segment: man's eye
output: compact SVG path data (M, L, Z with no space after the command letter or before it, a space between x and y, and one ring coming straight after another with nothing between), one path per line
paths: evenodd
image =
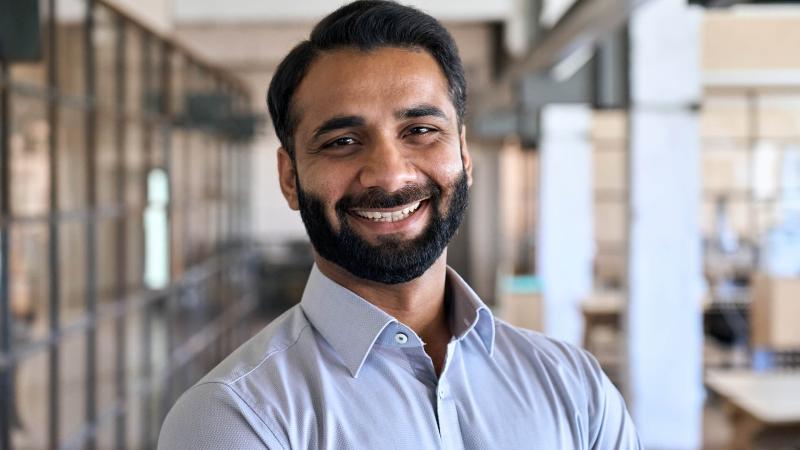
M425 134L435 131L433 128L424 126L418 126L411 128L409 131L410 134L414 134L418 135Z
M324 148L335 147L346 146L355 144L358 142L354 138L350 137L340 137L328 143L323 146Z

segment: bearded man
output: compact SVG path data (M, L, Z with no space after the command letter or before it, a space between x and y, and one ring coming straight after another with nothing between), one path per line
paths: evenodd
M269 109L281 146L278 152L279 184L291 209L299 210L315 251L315 263L301 301L237 350L181 397L168 416L160 434L159 449L180 449L635 449L642 448L621 397L591 355L580 349L497 320L470 287L446 263L446 246L457 230L467 205L473 166L467 146L464 119L466 92L464 72L454 41L437 20L415 9L385 1L356 1L337 10L318 23L307 40L295 47L278 67L268 91Z

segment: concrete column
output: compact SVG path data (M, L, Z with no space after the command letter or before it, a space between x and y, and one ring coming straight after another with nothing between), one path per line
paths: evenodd
M578 303L590 293L592 284L593 232L590 128L591 120L591 109L584 105L553 104L543 108L541 117L540 204L540 218L537 261L538 272L542 280L544 312L544 329L547 334L574 344L581 343L583 324Z
M501 194L499 190L499 151L495 148L477 143L470 143L470 153L473 159L473 187L470 194L470 203L466 220L470 222L464 233L469 242L470 275L470 284L483 300L491 305L495 302L496 278L500 261L499 255L500 245L499 238L500 234L499 219L500 215L498 198Z
M651 0L635 12L630 25L630 77L631 83L630 144L629 300L626 319L628 360L627 392L634 420L647 449L694 449L700 447L702 402L701 367L702 329L700 300L701 294L701 239L699 221L700 182L699 175L699 129L696 107L701 94L699 56L700 11L687 7L685 0Z

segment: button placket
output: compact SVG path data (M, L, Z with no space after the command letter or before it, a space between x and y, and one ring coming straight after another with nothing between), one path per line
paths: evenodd
M439 398L443 400L443 399L447 398L448 392L447 386L445 385L440 384L437 390L437 394Z

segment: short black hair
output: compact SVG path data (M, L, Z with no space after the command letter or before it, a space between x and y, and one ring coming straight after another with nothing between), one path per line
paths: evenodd
M321 52L345 48L355 48L365 52L378 48L391 47L421 49L427 51L439 64L448 82L449 92L456 111L459 128L462 124L466 106L466 83L463 66L453 38L437 19L414 8L383 0L359 0L341 7L323 19L314 27L309 38L294 47L279 65L271 81L267 95L268 107L276 133L284 149L294 158L294 143L292 139L298 120L293 114L292 102L295 91L305 76L309 67Z

